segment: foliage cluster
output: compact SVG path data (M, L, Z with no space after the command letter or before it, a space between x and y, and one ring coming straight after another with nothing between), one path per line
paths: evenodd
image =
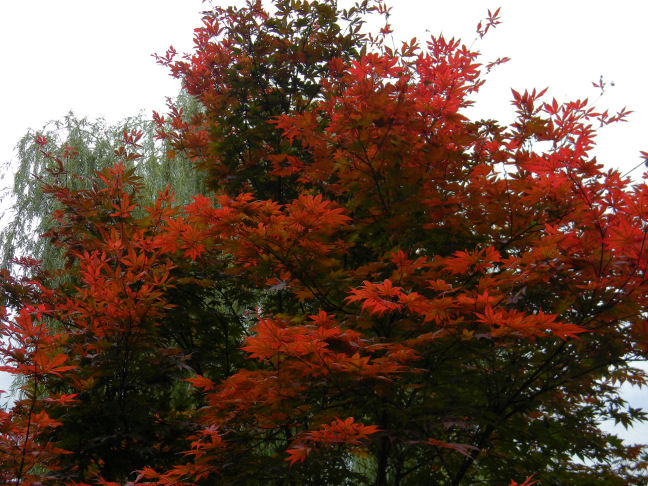
M57 201L44 193L43 186L54 182L54 177L48 170L59 163L63 165L66 174L61 182L72 189L83 189L89 186L88 180L96 172L112 165L120 160L115 151L123 144L123 133L135 130L143 134L138 151L141 156L129 165L144 182L141 194L141 205L145 206L155 201L158 192L170 184L175 188L175 198L179 204L188 203L193 195L204 191L203 179L194 169L190 161L180 156L170 159L167 155L169 147L155 139L156 125L142 114L124 119L112 125L102 119L92 120L80 118L70 113L61 119L49 122L38 131L30 130L21 138L16 147L17 168L10 161L2 170L13 175L10 194L5 194L12 202L12 206L3 219L3 227L0 233L0 260L6 265L16 253L38 256L45 268L52 270L61 265L61 252L56 250L47 239L38 237L51 229L53 222L51 215L59 207ZM185 92L181 92L174 102L189 117L201 107ZM37 141L40 137L47 140L48 150L44 152Z

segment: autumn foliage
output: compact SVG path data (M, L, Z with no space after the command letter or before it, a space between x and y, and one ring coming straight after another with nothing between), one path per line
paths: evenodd
M210 191L182 207L174 206L172 191L161 192L155 205L143 209L138 200L141 184L127 165L138 157L138 132L125 132L120 163L97 173L86 190L67 189L64 157L39 139L58 182L44 188L57 203L55 228L44 236L65 250L65 267L50 275L25 258L20 272L3 271L2 294L8 308L1 313L3 369L20 377L21 391L12 409L0 414L0 477L8 484L314 484L420 485L425 484L639 484L647 472L642 447L629 447L598 427L607 418L628 425L645 416L618 398L618 383L644 383L644 375L629 363L647 353L648 187L607 170L591 155L597 128L625 117L598 112L585 101L560 103L535 90L512 93L517 119L509 126L465 116L484 79L478 55L453 38L433 37L422 46L414 39L393 50L388 25L374 35L362 33L367 15L389 16L387 6L366 2L343 12L331 1L276 1L271 15L256 1L241 9L214 9L195 32L195 52L179 58L173 49L159 57L203 108L190 118L171 104L168 115L155 114L160 141L169 144L169 156L186 153L204 173ZM497 10L478 26L479 38L499 23Z

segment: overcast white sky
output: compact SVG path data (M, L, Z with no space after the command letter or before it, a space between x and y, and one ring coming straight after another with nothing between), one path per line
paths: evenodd
M138 112L164 111L165 97L177 95L179 83L168 76L165 69L155 64L151 54L164 52L171 43L180 52L190 51L193 29L200 24L200 12L209 6L198 0L25 0L18 1L0 0L0 29L1 69L0 164L12 159L14 146L28 128L37 129L50 120L60 118L70 111L92 118L104 117L113 122ZM510 89L550 88L549 95L563 101L579 98L598 99L597 106L616 110L626 106L634 111L627 123L605 128L601 133L596 154L606 165L626 171L640 163L639 150L648 151L648 99L645 62L645 20L648 16L648 1L567 0L535 2L516 0L395 0L391 19L396 38L409 39L414 36L424 40L432 33L462 38L469 46L475 38L475 26L489 8L493 10L501 6L502 24L472 46L484 54L484 62L506 56L513 59L491 73L479 99L477 111L482 117L510 120ZM628 390L626 397L636 406L648 407L648 390ZM623 435L635 441L648 441L648 427L641 426ZM608 83L614 82L598 100L601 92L591 86L602 75ZM235 2L215 1L224 5Z

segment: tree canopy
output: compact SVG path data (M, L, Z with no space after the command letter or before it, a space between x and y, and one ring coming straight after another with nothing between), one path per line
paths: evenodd
M366 0L344 11L334 0L274 0L272 12L252 0L243 8L214 8L195 32L195 52L179 57L173 49L158 57L200 107L189 115L172 102L167 115L154 114L157 137L165 143L165 165L184 157L201 171L205 188L187 203L174 202L172 188L161 189L152 203L134 167L146 152L145 135L138 127L122 130L122 146L112 148L116 162L93 173L73 174L69 161L92 156L53 148L46 133L33 139L48 168L41 190L52 202L51 223L43 236L61 251L60 268L44 270L33 258L14 259L21 272L2 271L2 370L24 377L21 396L0 418L0 477L9 484L91 484L392 485L641 484L647 479L645 450L600 429L607 418L628 425L645 418L643 411L630 408L619 395L620 383L645 384L645 374L631 364L647 354L648 187L603 167L591 154L597 127L622 120L625 114L599 113L585 101L559 103L538 91L512 92L517 117L511 125L467 117L467 109L484 81L479 55L458 41L434 35L423 47L414 39L398 48L391 46L389 25L372 34L364 25L370 15L389 17L385 4ZM480 36L499 22L497 10L478 26Z

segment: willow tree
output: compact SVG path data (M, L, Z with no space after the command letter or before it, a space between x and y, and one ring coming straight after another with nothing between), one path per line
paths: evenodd
M92 119L78 116L71 112L61 118L49 122L37 130L30 129L21 137L15 148L16 159L7 163L3 169L14 176L6 195L12 203L5 226L0 233L0 260L6 264L14 256L29 255L44 261L45 268L54 269L60 264L61 253L51 245L48 239L38 237L52 228L51 214L57 209L58 203L43 192L43 187L53 182L53 175L48 171L59 162L66 175L65 186L75 190L87 187L87 177L119 161L118 148L124 144L124 133L135 131L144 133L140 143L140 157L129 163L145 183L141 193L144 200L150 202L154 200L159 190L164 190L168 184L174 192L177 203L182 204L190 201L191 196L202 191L203 183L190 162L180 155L169 157L168 147L154 138L158 127L143 112L111 124L102 118ZM185 92L181 92L175 102L187 119L200 110L200 105ZM47 140L47 152L43 151L37 140Z

